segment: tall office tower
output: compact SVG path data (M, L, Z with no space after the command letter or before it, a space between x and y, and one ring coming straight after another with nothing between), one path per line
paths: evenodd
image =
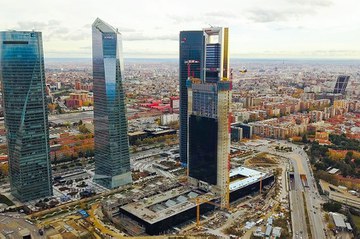
M121 34L111 26L100 19L96 19L92 26L92 45L93 51L94 109L95 147L95 172L94 181L107 188L111 189L132 182L130 166L129 147L127 132L127 122L125 106L125 97L122 83L123 79L124 67Z
M229 164L230 142L231 86L229 78L228 34L228 28L217 28L208 28L203 30L203 54L201 57L200 68L203 73L200 74L200 78L195 77L190 68L186 84L188 89L188 163L189 182L201 188L214 192L221 196L221 202L222 206L228 206L229 198Z
M41 32L10 31L0 32L0 81L2 82L5 122L8 143L9 165L9 174L12 195L24 202L52 195L51 168L49 154L49 138L47 108L45 96L45 82L44 63Z
M346 75L342 75L338 76L334 89L333 93L336 94L345 94L345 91L350 78L350 76Z
M188 127L187 123L188 117L188 95L187 91L186 82L188 78L189 70L194 78L203 78L203 71L201 70L200 63L203 62L204 50L203 48L204 44L204 36L203 31L181 31L180 34L180 47L179 51L180 55L179 60L179 68L180 103L180 160L183 166L187 166L188 157L187 153L188 149L188 142L187 135Z

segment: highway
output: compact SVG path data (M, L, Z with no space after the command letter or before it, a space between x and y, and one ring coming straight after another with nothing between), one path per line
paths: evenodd
M307 232L307 226L305 220L305 212L302 192L304 192L307 210L308 213L312 238L319 239L325 239L326 237L324 231L325 226L323 220L320 203L322 203L322 199L318 193L307 155L303 149L299 146L285 141L276 141L282 144L293 148L293 152L285 152L275 151L274 145L263 145L253 148L262 152L266 152L286 158L293 164L294 172L295 189L289 192L290 200L290 208L291 206L293 237L295 239L301 239L310 238ZM305 174L308 181L309 187L304 188L301 181L300 174Z
M305 215L304 204L303 198L302 191L298 190L291 190L289 193L289 197L291 210L292 228L294 237L292 238L309 238L308 235L306 225Z
M290 157L298 163L301 163L305 174L307 178L309 187L304 188L304 191L310 223L311 233L312 231L313 238L320 239L326 239L324 231L325 227L321 211L321 207L322 199L319 194L316 185L315 180L312 173L307 154L299 147L294 145L293 148L294 150Z

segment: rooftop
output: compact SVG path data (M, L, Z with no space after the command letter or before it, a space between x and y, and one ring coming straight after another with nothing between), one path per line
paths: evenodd
M117 29L114 28L110 25L99 18L98 18L94 21L93 26L95 28L96 28L103 33L118 33Z
M187 187L182 186L165 192L164 193L155 195L148 198L145 198L139 201L128 204L121 207L124 210L151 224L155 223L169 217L173 215L189 209L196 206L196 202L193 199L197 197L204 197L212 199L213 196L204 194L201 192L193 190Z
M236 190L243 187L247 186L260 180L260 178L263 178L267 176L267 174L253 169L243 167L239 167L234 169L230 170L230 177L233 177L238 175L243 177L241 177L231 182L230 183L230 191Z
M346 225L343 215L336 213L331 213L332 216L336 227L345 228L346 228Z

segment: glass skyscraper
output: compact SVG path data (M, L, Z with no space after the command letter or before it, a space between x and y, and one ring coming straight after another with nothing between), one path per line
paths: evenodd
M5 123L7 134L9 162L9 175L12 194L21 201L28 201L52 195L51 168L49 154L49 136L48 127L47 108L45 96L45 81L44 64L41 32L6 31L0 33L0 81L2 82L4 109Z
M96 19L92 26L93 73L94 87L94 117L95 139L95 172L94 181L103 186L110 189L132 182L130 166L129 146L127 132L127 123L124 92L122 83L124 70L124 65L122 51L122 43L121 34L111 26L100 19Z
M187 91L186 82L188 78L188 68L187 61L192 60L197 63L190 64L190 73L192 77L198 78L202 78L203 70L202 72L203 67L202 66L204 51L204 38L203 31L180 31L179 68L179 75L180 97L180 159L183 166L187 166L188 156L187 158L188 144L187 136L188 126L188 95Z
M338 76L334 89L333 93L336 94L345 94L346 88L348 84L350 77L351 76L345 75L341 75L339 76Z

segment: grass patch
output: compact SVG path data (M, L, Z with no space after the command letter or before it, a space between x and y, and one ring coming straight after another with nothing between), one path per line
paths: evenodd
M256 165L255 164L259 165L257 164L275 164L277 163L276 160L273 159L272 156L271 156L266 153L262 153L258 154L258 155L254 157L249 160L248 159L248 163Z
M360 216L358 216L351 214L352 219L355 225L359 230L360 228Z
M0 203L7 204L5 205L11 206L15 205L13 202L4 195L0 194Z

